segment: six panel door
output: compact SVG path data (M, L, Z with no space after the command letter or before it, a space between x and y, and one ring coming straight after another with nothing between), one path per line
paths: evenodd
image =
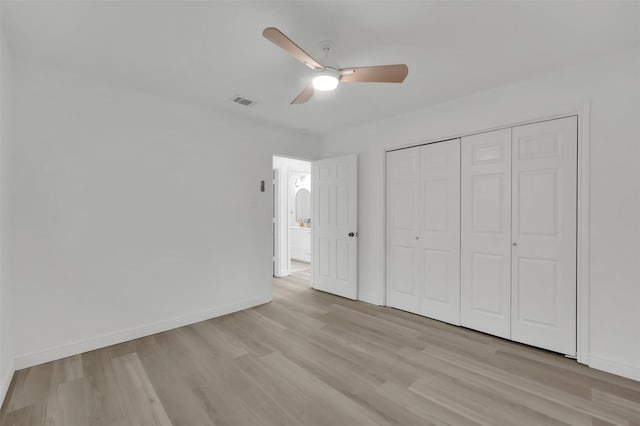
M511 247L511 128L462 138L461 155L461 321L463 326L506 338L510 338Z
M387 152L387 266L386 271L387 293L387 305L414 313L420 313L419 304L419 256L418 247L420 227L419 222L419 199L418 201L420 147Z
M571 355L576 354L576 229L577 207L577 116L513 128L513 143L512 280L511 336L513 340Z
M420 201L419 205L420 229L418 247L420 298L420 314L453 324L460 324L460 138L422 146L420 154Z
M357 299L358 284L357 239L357 155L348 155L313 162L312 187L313 221L312 225L313 247L312 253L313 275L312 284L314 288L348 298Z

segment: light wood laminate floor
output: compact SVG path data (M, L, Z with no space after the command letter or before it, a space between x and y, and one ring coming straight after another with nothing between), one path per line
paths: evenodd
M293 283L298 283L306 287L310 287L311 277L311 264L309 263L302 262L291 260L291 277L299 279L297 280L289 280Z
M274 280L274 302L252 309L16 372L0 417L2 425L336 425L398 424L403 425L449 424L544 425L563 424L586 425L640 425L640 383L592 370L564 357L392 309L351 301L309 289L300 277Z

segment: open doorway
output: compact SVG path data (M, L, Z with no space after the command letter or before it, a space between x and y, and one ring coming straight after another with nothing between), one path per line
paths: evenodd
M273 156L273 165L273 276L278 277L290 277L302 285L311 286L312 237L311 162L283 157Z

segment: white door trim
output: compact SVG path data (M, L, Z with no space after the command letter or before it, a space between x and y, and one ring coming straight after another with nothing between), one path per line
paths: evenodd
M280 219L281 214L280 203L280 170L276 169L273 169L273 185L272 183L273 192L272 196L273 202L272 210L273 212L272 227L273 231L272 235L273 259L273 277L281 277L285 276L281 266L281 243L280 232L281 228Z
M313 159L302 157L298 157L287 155L279 154L272 151L271 158L271 166L273 170L275 170L273 167L273 159L276 157L287 159L305 161L313 164ZM290 275L290 263L289 261L286 270L280 268L280 275L276 275L276 277L284 277ZM281 242L278 237L278 241L272 241L272 246L278 246L279 250ZM311 167L310 176L311 182L313 182L313 167ZM282 176L279 172L279 185L282 185ZM313 278L314 266L315 265L311 264L311 273ZM289 212L289 206L287 206L287 211L285 212L288 219ZM287 234L288 236L290 231L289 229L287 220ZM311 212L313 212L313 200L312 198ZM313 247L311 247L311 255L313 259ZM312 236L313 241L313 228L311 228ZM278 257L279 255L274 256L279 260ZM275 237L272 233L272 239ZM282 215L282 212L278 213ZM282 226L279 223L278 226ZM313 224L313 216L312 219L311 217ZM280 194L277 195L280 197ZM288 185L288 179L287 182ZM279 202L278 205L279 208Z
M445 135L399 146L389 147L382 150L381 166L383 171L382 179L380 183L383 193L380 207L383 213L382 232L383 237L381 274L383 282L383 288L379 301L381 305L386 305L386 228L386 204L387 200L386 183L387 176L386 163L386 153L390 151L433 143L513 127L572 116L578 116L578 194L577 217L577 316L576 320L577 328L577 361L584 364L589 364L590 360L590 265L590 131L590 102L588 99L580 102L545 109L536 114L526 115L530 118L497 126L461 133Z

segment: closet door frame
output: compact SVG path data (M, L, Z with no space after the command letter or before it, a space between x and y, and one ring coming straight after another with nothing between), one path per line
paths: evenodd
M589 349L590 345L589 338L590 326L589 322L590 288L590 214L589 210L590 196L590 101L586 100L582 102L559 106L554 108L545 108L522 113L519 117L500 124L463 131L458 133L446 134L439 137L392 146L386 147L381 150L380 166L383 171L380 186L383 192L380 207L383 214L382 226L383 243L381 247L382 260L380 273L383 281L380 296L376 298L361 298L374 303L386 306L387 225L386 220L387 197L386 184L387 180L386 159L386 153L395 150L425 145L497 130L574 116L578 118L578 161L577 192L578 196L577 211L577 311L576 319L577 331L577 362L584 364L591 364Z

